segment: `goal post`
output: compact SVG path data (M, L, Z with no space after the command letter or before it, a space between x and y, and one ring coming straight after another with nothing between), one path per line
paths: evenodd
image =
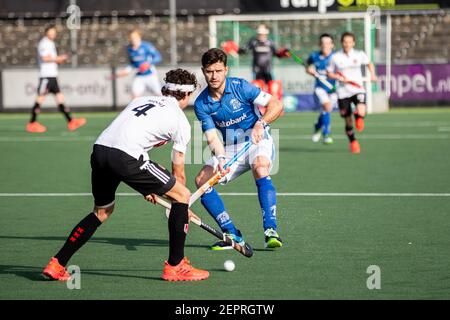
M274 41L277 47L287 47L299 54L304 61L312 51L318 50L318 37L323 33L329 33L335 38L336 49L340 49L340 37L343 32L350 31L356 35L356 49L364 50L372 61L374 57L374 48L381 33L377 33L373 19L373 15L369 12L338 12L325 14L309 13L264 14L244 15L214 15L209 17L209 41L210 47L219 47L223 41L232 40L242 46L252 37L255 36L257 25L264 23L270 30L269 38ZM314 79L306 74L306 72L291 59L273 59L275 78L283 81L285 103L298 103L296 110L308 110L307 103L311 104L314 83ZM251 55L238 55L237 57L229 56L230 74L252 80L251 66ZM367 95L367 105L369 114L373 112L373 94L378 88L367 80L365 84ZM369 73L365 69L366 79Z

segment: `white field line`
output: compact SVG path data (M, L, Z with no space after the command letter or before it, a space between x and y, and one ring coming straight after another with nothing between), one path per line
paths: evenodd
M276 196L283 197L450 197L450 193L332 193L316 193L318 192L310 193L301 192L287 193L279 192ZM91 193L0 193L0 197L86 197L91 196ZM236 193L231 192L227 193L219 193L223 196L257 196L257 193L250 193L240 192ZM116 193L117 196L141 196L140 194L134 193Z
M450 140L450 134L364 134L358 136L359 139L364 140ZM87 142L95 142L96 137L92 136L72 137L66 137L62 136L56 137L48 137L0 137L0 143L3 142L7 143L12 142ZM280 140L310 140L312 135L286 135L280 134ZM344 140L348 139L345 135L334 135L333 138L337 140Z

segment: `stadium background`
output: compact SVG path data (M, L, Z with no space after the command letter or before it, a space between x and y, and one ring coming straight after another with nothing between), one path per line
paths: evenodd
M369 5L377 5L381 10L380 27L373 35L373 57L379 74L378 83L373 86L374 91L383 92L389 99L389 107L450 105L450 79L449 48L444 44L449 42L450 16L448 1L429 2L409 0L375 1L264 1L234 0L225 2L216 0L174 1L54 1L50 0L30 1L15 1L1 0L0 5L0 57L1 87L0 111L28 111L34 98L37 81L36 46L46 26L55 22L59 33L56 43L58 52L71 54L70 62L60 67L60 80L68 105L75 108L111 110L125 106L129 101L131 76L113 81L106 79L111 70L128 64L125 49L129 31L136 27L142 30L144 39L153 42L163 55L163 61L159 68L160 77L174 65L187 67L200 74L199 63L200 55L211 45L210 20L211 16L273 14L314 14L321 11L321 20L292 20L274 28L273 22L266 19L240 24L239 29L241 43L253 35L255 26L260 22L266 22L272 30L271 36L279 46L286 46L297 51L305 58L317 45L317 34L323 31L333 32L336 37L349 26L349 12L365 12ZM275 59L275 75L283 81L286 97L296 96L295 104L290 107L290 100L285 101L288 111L313 109L317 107L312 101L313 78L307 76L302 68L289 59L280 60ZM250 78L250 55L231 60L232 74ZM67 21L73 18L67 9L73 2L81 8L80 27L72 31L67 28ZM233 21L228 29L222 28L216 36L219 41L232 37ZM336 28L328 22L327 15L337 13L343 17ZM364 36L359 36L357 47L364 50ZM53 99L47 99L45 107L54 107ZM387 47L387 30L390 30L391 46ZM170 2L177 4L171 17ZM390 62L392 66L388 77L386 65ZM354 21L354 29L359 27Z

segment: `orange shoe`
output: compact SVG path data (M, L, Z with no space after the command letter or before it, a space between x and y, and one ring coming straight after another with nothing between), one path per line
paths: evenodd
M52 257L50 261L43 271L43 275L48 278L54 280L64 281L68 281L69 280L71 276L67 271L64 266L60 265L57 259L53 257Z
M353 154L359 154L360 152L361 151L359 142L356 140L355 140L350 143L350 149Z
M32 122L29 122L26 127L26 130L31 133L41 133L46 132L47 128L38 122L36 121Z
M358 118L357 118L355 123L356 129L360 132L362 132L364 129L364 118L360 117Z
M84 118L75 118L68 122L68 130L70 131L74 131L80 127L86 124L86 119Z
M205 270L196 269L190 264L189 260L185 257L177 266L171 266L166 260L165 265L163 270L162 279L169 281L195 281L207 279L209 276L209 272Z

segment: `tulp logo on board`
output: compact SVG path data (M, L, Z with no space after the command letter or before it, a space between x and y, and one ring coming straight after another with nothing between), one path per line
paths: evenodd
M280 0L280 6L283 8L289 8L291 7L296 8L317 7L319 13L326 13L328 8L335 4L335 0Z

